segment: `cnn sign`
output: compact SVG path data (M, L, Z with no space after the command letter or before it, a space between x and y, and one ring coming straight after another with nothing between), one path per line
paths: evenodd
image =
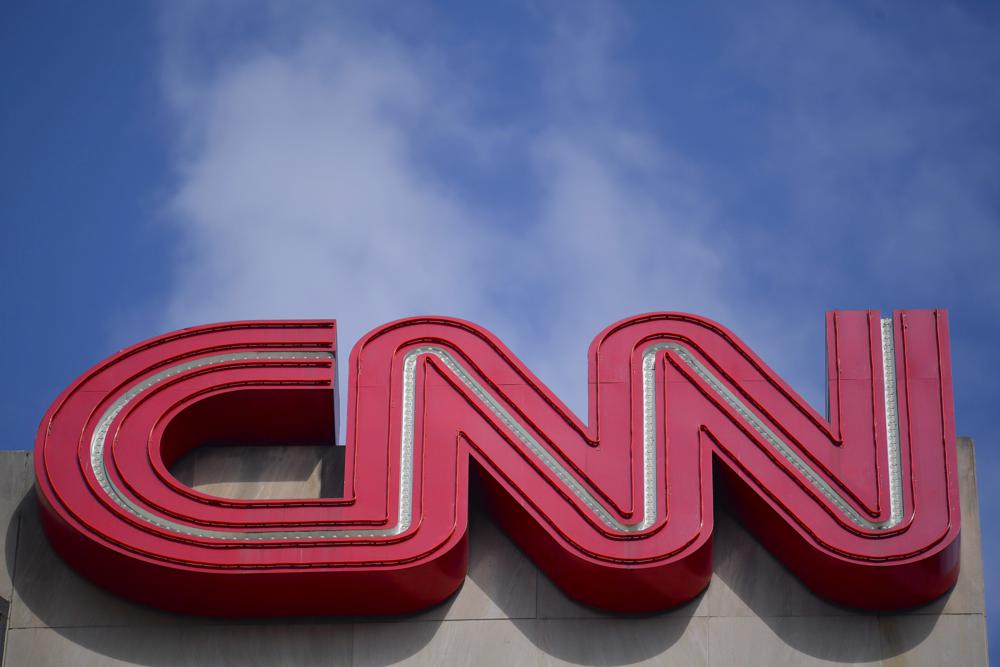
M434 317L406 319L382 326L365 336L351 352L346 418L347 447L343 498L236 501L205 495L180 483L168 470L189 449L211 442L275 443L334 442L337 418L336 327L334 321L258 321L217 324L178 331L130 347L86 372L56 399L41 422L34 457L43 524L54 547L74 568L107 589L151 605L186 612L223 615L392 614L414 611L442 601L460 587L466 574L469 477L478 478L487 505L502 527L556 584L584 604L626 612L661 610L699 595L711 579L714 490L724 490L743 523L816 594L849 606L896 609L930 601L951 588L958 575L960 523L948 330L943 310L899 311L887 320L865 310L827 314L829 415L822 417L727 328L698 316L655 312L615 323L597 335L589 350L589 417L585 423L572 413L495 336L470 322Z

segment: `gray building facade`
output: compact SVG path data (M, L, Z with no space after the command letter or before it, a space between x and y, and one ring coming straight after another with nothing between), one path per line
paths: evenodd
M104 591L75 574L51 549L38 523L30 451L0 451L0 524L5 556L0 568L4 666L179 665L524 665L987 665L982 556L973 442L960 437L958 447L963 522L961 577L952 592L926 607L895 613L861 613L830 604L810 593L722 509L717 510L713 580L707 591L685 606L653 616L617 616L581 606L565 596L479 511L471 512L469 572L464 587L444 604L413 616L398 618L211 619L173 614L134 604ZM206 493L232 497L315 497L336 494L340 466L335 452L313 448L201 448L173 469L180 480Z

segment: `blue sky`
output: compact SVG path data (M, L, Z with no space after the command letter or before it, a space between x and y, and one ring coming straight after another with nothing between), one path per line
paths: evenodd
M959 434L976 437L984 518L1000 510L998 428L993 409L1000 329L1000 85L1000 6L986 3L539 3L288 3L137 3L5 3L0 11L0 215L6 250L2 266L6 382L0 394L6 449L30 448L39 417L56 393L89 365L132 342L181 326L236 318L331 317L339 319L342 350L379 323L412 314L450 314L473 320L496 332L579 413L584 412L586 347L595 332L616 319L648 310L687 310L718 319L737 332L813 404L823 408L823 313L829 309L946 307L950 311ZM1000 530L984 524L988 591L997 590ZM1000 595L989 594L990 611L1000 614Z

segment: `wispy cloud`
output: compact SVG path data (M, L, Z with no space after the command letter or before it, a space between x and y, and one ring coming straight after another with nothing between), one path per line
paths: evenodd
M650 39L649 27L630 20L614 4L586 3L527 11L517 29L532 29L531 47L520 44L516 58L493 42L456 41L446 29L427 19L416 29L360 11L274 2L265 13L230 6L229 11L174 10L167 18L164 81L179 124L178 178L171 212L184 242L166 326L236 317L337 317L345 348L371 327L408 314L436 313L471 318L496 332L578 411L584 405L584 351L593 334L615 319L647 310L689 310L719 319L736 330L816 405L822 398L822 313L825 309L954 306L971 279L987 294L1000 292L1000 272L980 270L1000 241L986 187L996 160L967 143L951 141L1000 103L1000 96L971 85L985 79L984 32L959 9L892 14L790 4L774 11L736 10L728 21L699 26L721 38L717 63L675 63L638 61L629 44ZM718 154L685 153L677 147L684 128L665 126L642 93L652 83L673 93L679 109L705 90L721 104L696 129L731 137L726 124L739 123L749 152L723 146ZM949 37L938 46L931 36L943 30Z
M668 152L646 128L623 117L634 100L627 70L615 62L614 47L625 25L608 7L588 6L579 13L556 17L533 73L542 92L537 116L523 125L484 120L476 112L479 90L430 54L364 22L293 20L276 28L285 38L243 45L237 58L207 64L192 60L186 21L174 21L164 70L184 141L172 210L185 242L168 316L168 327L233 318L326 316L339 319L343 347L374 326L408 314L441 313L473 319L496 331L579 412L585 403L584 350L598 330L617 318L649 310L688 309L725 319L730 313L721 283L725 262L707 234L711 209L688 164ZM524 219L507 219L491 197L477 197L460 177L441 169L427 136L444 136L457 157L482 165L511 164L530 185L519 189Z
M834 3L810 5L785 2L732 13L728 30L730 57L741 75L754 82L765 117L760 124L768 139L768 152L761 156L773 170L768 177L782 184L791 212L785 246L791 259L804 261L803 279L811 281L824 297L847 295L898 296L897 308L933 305L906 301L929 298L949 302L967 287L961 264L984 260L1000 243L1000 228L988 183L998 163L990 144L968 140L979 135L985 142L997 136L991 120L1000 114L1000 90L982 84L1000 64L993 31L974 14L975 8L957 4L916 6L908 9L875 4L851 11ZM1000 271L985 277L994 296L1000 286Z

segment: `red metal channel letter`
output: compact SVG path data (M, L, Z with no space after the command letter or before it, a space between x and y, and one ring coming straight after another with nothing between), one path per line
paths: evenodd
M589 351L589 422L580 422L498 339L473 323L437 317L406 319L377 328L356 345L350 358L344 496L336 499L228 500L202 494L176 481L168 467L188 450L206 442L285 443L334 441L336 335L333 321L266 321L219 324L177 331L131 347L90 369L56 399L41 423L34 454L43 525L55 549L76 569L111 591L166 609L217 615L390 614L414 611L442 601L462 584L466 572L469 481L474 474L498 523L558 586L585 604L628 612L658 610L685 602L707 587L712 570L713 489L720 488L750 530L816 593L842 604L869 608L900 608L932 600L952 587L958 575L960 521L948 332L944 310L898 311L888 320L871 311L833 312L827 316L829 419L822 418L726 328L695 315L650 313L616 323L597 335Z

